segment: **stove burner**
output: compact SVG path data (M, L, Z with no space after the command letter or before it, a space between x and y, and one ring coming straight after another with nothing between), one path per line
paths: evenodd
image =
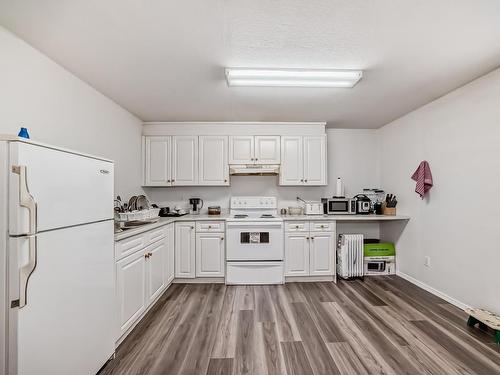
M234 218L246 218L249 216L246 214L236 214L235 213Z
M271 214L263 214L259 217L264 218L274 218L275 216Z

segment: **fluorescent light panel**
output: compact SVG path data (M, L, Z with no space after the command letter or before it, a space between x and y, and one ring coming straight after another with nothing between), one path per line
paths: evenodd
M326 88L330 87L351 88L362 78L362 71L358 70L316 70L294 69L260 69L238 68L226 68L226 78L229 86L256 86L279 87L315 87Z

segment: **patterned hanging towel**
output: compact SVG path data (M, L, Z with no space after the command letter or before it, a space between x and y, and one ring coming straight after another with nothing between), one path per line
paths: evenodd
M429 165L427 161L422 161L416 170L413 174L411 178L416 181L416 185L415 192L419 194L422 199L423 199L426 193L432 188L433 184L433 180L431 171Z

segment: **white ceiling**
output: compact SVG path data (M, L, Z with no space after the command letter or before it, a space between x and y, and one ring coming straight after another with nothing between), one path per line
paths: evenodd
M500 65L500 0L464 0L227 0L0 0L0 23L109 97L145 121L327 121L329 126L351 128L376 128L491 70ZM258 88L226 87L223 68L227 66L244 67L279 67L364 69L364 78L354 89Z

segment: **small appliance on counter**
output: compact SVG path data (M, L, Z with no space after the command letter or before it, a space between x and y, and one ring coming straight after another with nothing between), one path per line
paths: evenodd
M183 216L189 214L183 210L177 209L176 211L175 209L171 211L170 208L171 207L162 207L159 212L158 216L163 217L178 217Z
M303 209L304 214L307 215L322 215L323 213L323 205L321 201L307 201L297 196L297 200L300 201L304 204Z
M208 215L221 215L221 207L219 206L209 206L208 209Z
M371 201L369 197L363 194L359 194L354 197L356 200L356 214L370 214L371 212Z
M201 210L201 209L203 206L203 200L200 198L190 198L189 201L190 206L191 204L190 213L196 215L200 214Z
M328 215L351 214L356 214L356 200L351 198L339 198L333 197L335 198L323 198L322 201L324 206L326 203L326 212Z

